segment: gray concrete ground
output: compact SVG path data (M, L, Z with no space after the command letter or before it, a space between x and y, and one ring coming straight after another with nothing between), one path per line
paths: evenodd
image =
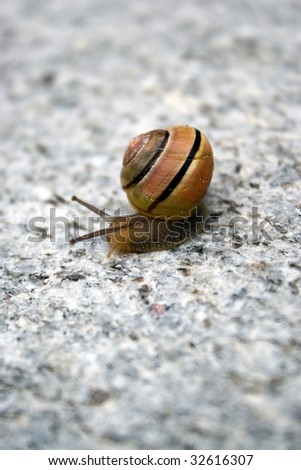
M1 258L2 284L0 354L0 445L2 449L148 449L301 449L301 389L300 338L301 240L300 77L301 23L300 2L291 0L208 1L54 0L46 2L30 0L0 1L1 200ZM120 208L123 214L131 211L118 181L122 155L129 139L140 132L176 124L190 124L203 130L211 139L217 163L207 202L210 212L219 215L223 228L199 237L173 251L105 258L108 247L104 240L69 246L62 221L51 228L50 217L63 217L75 224L79 215L82 234L88 226L87 211L69 200L73 193L112 212ZM36 244L37 233L30 231L27 224L34 217L41 217L39 225L47 230L48 238Z

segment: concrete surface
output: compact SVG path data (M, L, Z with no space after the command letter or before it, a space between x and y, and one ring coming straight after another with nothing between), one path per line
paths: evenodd
M301 300L301 240L300 77L301 23L300 2L291 0L207 1L53 0L48 2L28 0L0 1L1 188L1 263L3 296L1 306L0 367L0 445L2 449L205 449L301 449ZM129 138L141 132L175 124L191 124L203 130L209 137L215 150L216 169L206 203L223 227L199 237L173 251L105 258L108 247L104 240L70 246L65 240L69 228L53 218L60 217L80 226L83 234L89 223L87 211L69 200L74 194L112 212L129 213L129 207L119 183L121 159ZM53 235L37 244L37 234L27 227L32 217L41 217L38 225Z

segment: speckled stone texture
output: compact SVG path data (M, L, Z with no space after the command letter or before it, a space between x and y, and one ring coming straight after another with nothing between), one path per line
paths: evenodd
M301 254L300 61L301 39L300 0L197 1L159 0L146 1L100 0L1 0L0 12L1 188L1 279L2 287L0 349L0 445L2 449L301 449ZM104 239L71 246L66 242L69 227L80 226L80 234L89 229L88 211L70 200L73 193L111 212L129 213L130 209L119 182L122 155L130 138L141 132L176 124L189 124L201 129L209 136L215 152L216 169L207 199L208 212L219 218L219 226L172 251L106 258L108 247ZM29 228L33 217L48 236L44 241L37 242L38 233Z

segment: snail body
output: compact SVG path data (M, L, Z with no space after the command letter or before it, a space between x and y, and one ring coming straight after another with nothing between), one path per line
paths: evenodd
M198 214L198 210L207 191L213 174L213 152L208 138L199 130L189 126L175 126L165 129L158 129L147 132L131 139L123 157L123 164L121 172L121 184L127 195L129 203L136 210L137 214L118 217L111 217L104 212L74 196L73 199L96 213L110 224L109 227L71 240L72 243L104 235L110 245L109 256L115 251L126 253L134 252L138 253L168 249L179 245L199 232L202 215Z

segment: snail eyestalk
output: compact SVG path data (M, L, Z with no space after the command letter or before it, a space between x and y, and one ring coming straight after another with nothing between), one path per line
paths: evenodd
M74 195L73 195L71 199L72 201L76 201L77 202L85 207L98 215L104 220L110 222L115 218L109 215L103 210L100 209L81 199Z

